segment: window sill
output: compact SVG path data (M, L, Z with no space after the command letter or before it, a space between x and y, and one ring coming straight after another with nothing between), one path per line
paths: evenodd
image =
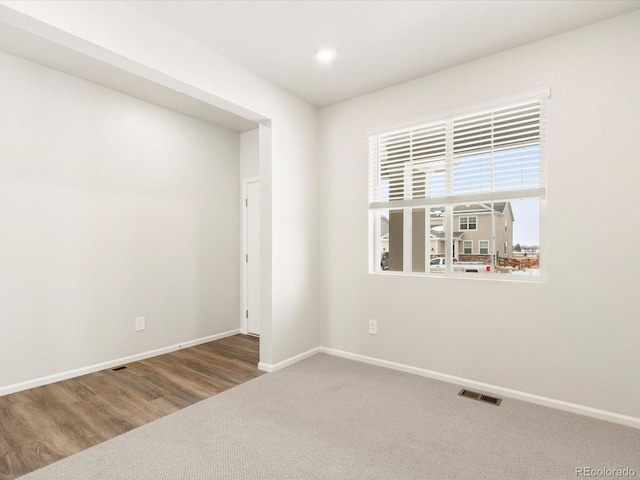
M376 272L369 272L369 275L399 277L399 276L425 278L435 278L458 279L477 281L490 281L501 282L524 283L533 283L538 284L547 282L546 276L542 273L538 275L519 274L509 273L502 274L480 273L430 273L412 272L408 273L395 271L380 271Z

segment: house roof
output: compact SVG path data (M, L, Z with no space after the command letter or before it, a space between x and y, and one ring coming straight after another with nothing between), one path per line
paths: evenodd
M497 202L499 203L494 203L494 210L500 212L500 213L504 213L504 210L508 202Z
M430 230L430 235L432 239L443 240L445 239L445 232L441 230L433 229ZM454 232L453 237L456 240L458 240L463 236L464 232Z
M454 206L454 215L491 212L491 203L475 203L477 204L463 205ZM507 214L511 216L511 220L514 221L513 212L510 202L497 202L493 203L493 211L502 214ZM431 214L431 218L439 218L439 216Z

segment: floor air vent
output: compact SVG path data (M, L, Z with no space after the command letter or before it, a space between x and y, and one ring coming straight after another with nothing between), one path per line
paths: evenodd
M461 396L493 405L498 406L502 403L502 399L494 397L464 389L462 389L458 395Z
M112 368L111 370L115 372L130 368L138 367L138 366L142 365L142 362L134 362L127 364Z

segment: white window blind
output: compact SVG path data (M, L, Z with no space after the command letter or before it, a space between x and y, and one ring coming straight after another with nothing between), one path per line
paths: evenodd
M443 202L463 201L467 198L486 201L517 197L524 198L544 196L545 181L544 156L545 111L545 95L469 114L455 116L434 122L369 136L369 198L370 208L388 208L439 204Z

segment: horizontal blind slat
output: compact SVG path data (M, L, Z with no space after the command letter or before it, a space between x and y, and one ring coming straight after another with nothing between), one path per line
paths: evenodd
M455 118L442 122L417 126L401 131L374 135L369 138L370 161L369 190L370 204L403 204L414 199L425 204L430 203L429 199L463 195L503 193L509 190L533 191L544 186L545 169L541 157L544 151L541 145L546 123L544 117L544 101L536 100ZM451 129L451 141L447 144L447 124ZM447 148L453 160L447 168ZM444 175L448 167L451 174Z

